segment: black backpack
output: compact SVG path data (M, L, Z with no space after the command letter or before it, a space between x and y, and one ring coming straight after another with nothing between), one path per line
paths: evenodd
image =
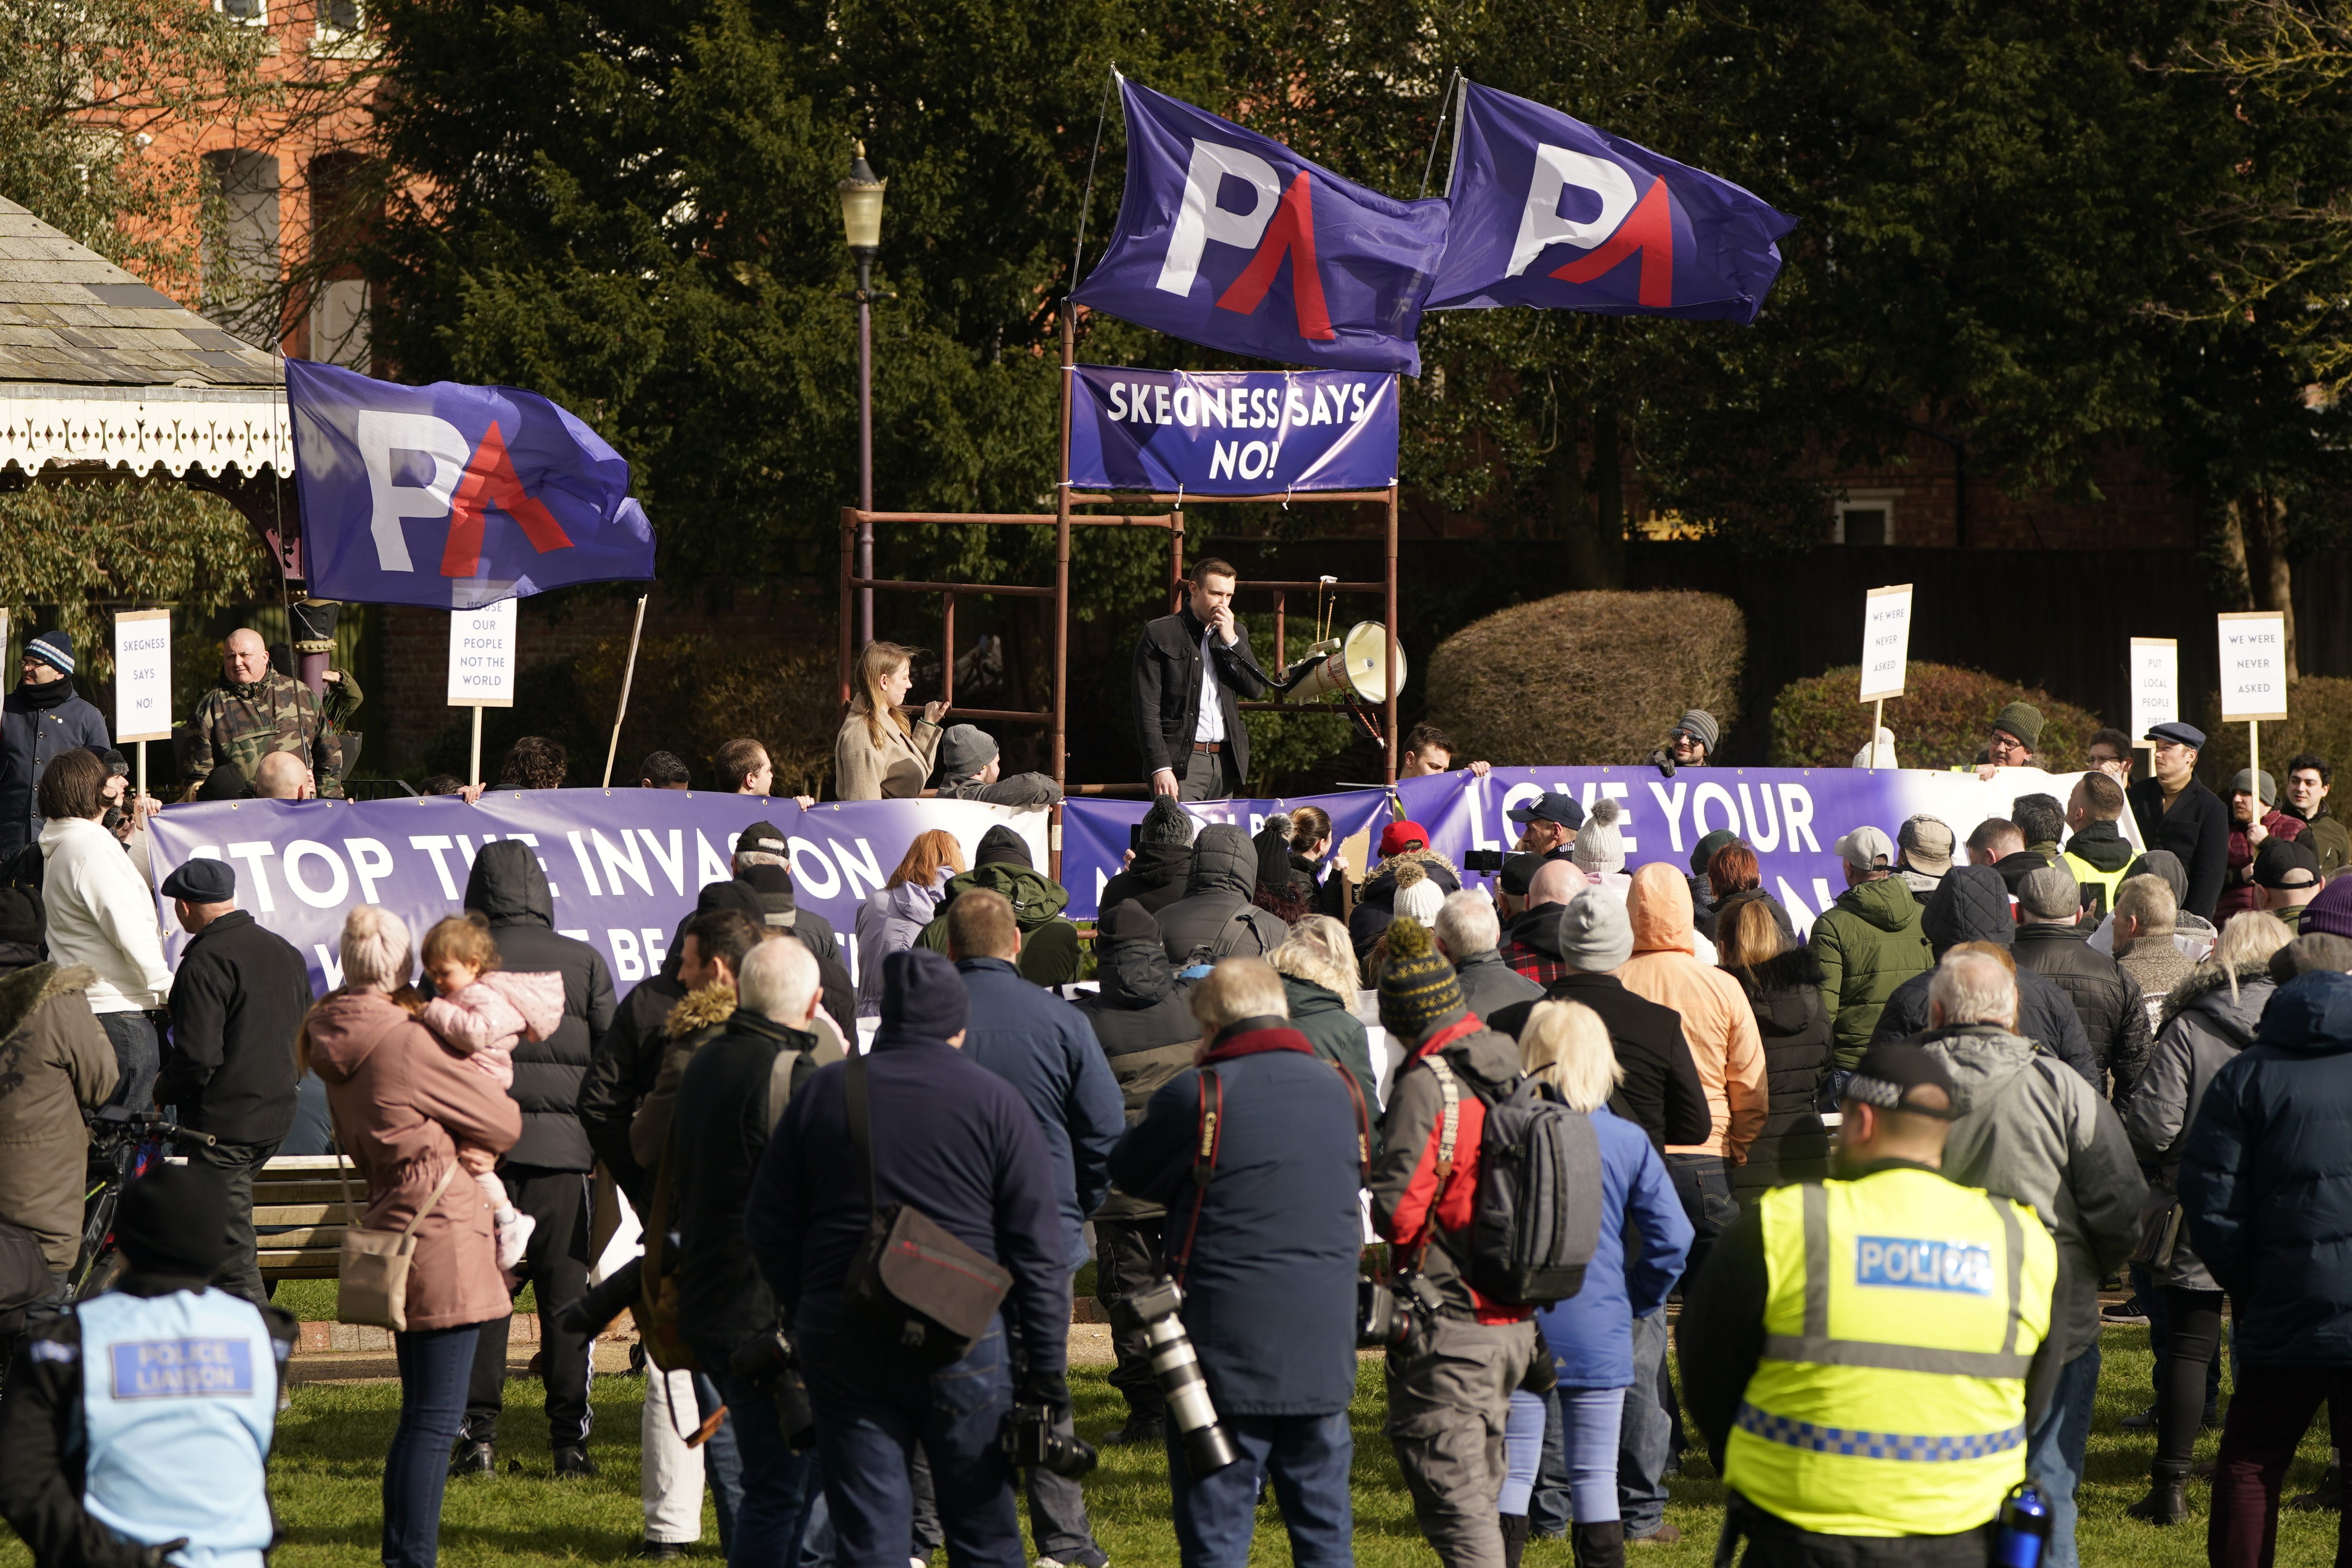
M1536 1079L1523 1077L1500 1101L1487 1101L1478 1173L1465 1258L1459 1235L1448 1244L1472 1287L1486 1297L1513 1306L1543 1307L1577 1296L1599 1241L1603 1172L1598 1140L1589 1117L1570 1110ZM1440 1187L1452 1169L1463 1083L1440 1055L1422 1058L1437 1079L1443 1098L1438 1166Z

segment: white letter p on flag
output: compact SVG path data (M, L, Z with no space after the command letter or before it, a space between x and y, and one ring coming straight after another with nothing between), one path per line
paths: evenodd
M1281 186L1269 162L1244 149L1196 140L1193 143L1183 193L1157 288L1180 297L1188 295L1194 283L1206 241L1210 240L1252 249L1260 242L1279 201ZM1216 205L1222 176L1231 174L1251 184L1256 196L1250 213L1236 214Z
M383 572L413 572L415 568L400 523L406 518L444 518L450 513L454 491L471 454L462 432L452 423L435 416L361 408L355 411L353 436L366 467L373 505L371 529ZM433 476L422 485L396 483L393 477L393 453L414 451L431 459Z
M1616 163L1547 143L1538 143L1530 187L1507 277L1518 277L1550 244L1568 243L1589 250L1612 235L1635 205L1636 195L1631 176ZM1572 185L1593 192L1601 200L1601 213L1588 223L1559 217L1559 205L1565 187Z

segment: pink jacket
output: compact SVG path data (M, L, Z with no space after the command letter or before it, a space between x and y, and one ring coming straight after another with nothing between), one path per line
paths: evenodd
M455 1057L402 1007L380 992L336 991L317 1003L305 1022L310 1063L323 1081L339 1140L366 1184L366 1205L360 1222L368 1228L403 1229L419 1210L462 1143L502 1153L515 1143L521 1131L520 1110L505 1091ZM406 1297L411 1329L447 1328L491 1321L510 1313L511 1300L498 1269L489 1209L473 1178L459 1167L439 1202L420 1222Z
M1748 1147L1764 1129L1769 1103L1763 1050L1753 1010L1736 978L1694 957L1693 906L1686 879L1673 866L1662 862L1644 865L1633 872L1627 903L1635 954L1615 972L1626 990L1676 1011L1711 1110L1712 1125L1708 1141L1697 1145L1669 1145L1668 1153L1721 1154L1734 1164L1744 1163Z
M522 973L490 970L449 997L437 997L427 1003L419 1020L454 1051L503 1088L512 1088L512 1051L520 1039L544 1040L564 1019L565 995L562 975L551 972Z

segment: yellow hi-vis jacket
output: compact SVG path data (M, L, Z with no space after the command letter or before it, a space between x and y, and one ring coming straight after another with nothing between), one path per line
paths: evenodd
M2063 853L2061 858L2066 868L2072 873L2090 901L2086 920L2096 920L2113 912L2117 892L2130 864L2111 872L2101 871L2088 861L2070 853Z
M1925 1169L1896 1167L1857 1179L1777 1188L1759 1199L1768 1279L1764 1354L1749 1381L1727 1447L1726 1482L1756 1506L1806 1531L1849 1536L1945 1535L1977 1528L1993 1519L2007 1491L2026 1475L2026 1372L2048 1327L2058 1262L2053 1239L2031 1208L1958 1184Z

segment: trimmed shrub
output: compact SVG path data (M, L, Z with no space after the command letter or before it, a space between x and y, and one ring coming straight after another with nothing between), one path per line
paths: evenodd
M2284 789L2285 766L2294 755L2306 752L2324 757L2333 769L2352 768L2352 679L2308 677L2289 681L2286 720L2263 722L2260 735L2263 766ZM2210 698L2198 722L2209 739L2200 753L2198 775L2217 793L2225 791L2236 773L2247 765L2249 744L2245 721L2221 721L2218 694ZM2330 809L2335 812L2339 802L2331 795Z
M2039 750L2051 772L2080 769L2090 735L2103 724L2097 715L2031 687L1964 668L1913 660L1906 670L1906 695L1886 701L1884 722L1895 734L1897 758L1904 766L1938 769L1973 763L2000 708L2014 700L2037 707L2045 720ZM1870 737L1872 705L1858 703L1860 666L1843 666L1785 687L1773 702L1769 765L1788 767L1847 767Z
M1426 718L1449 732L1460 760L1481 758L1506 764L1602 765L1636 763L1659 746L1682 712L1696 707L1714 714L1727 737L1736 721L1746 637L1743 614L1730 599L1692 591L1572 593L1507 608L1458 631L1434 649L1426 665Z

